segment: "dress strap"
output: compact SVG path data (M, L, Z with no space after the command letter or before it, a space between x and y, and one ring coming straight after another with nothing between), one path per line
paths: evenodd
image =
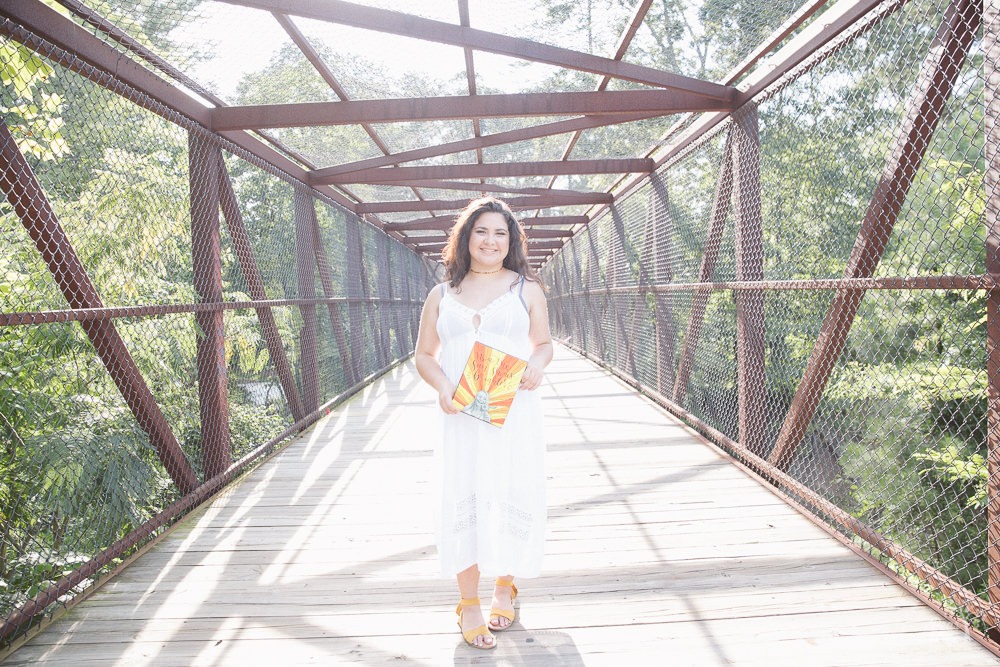
M442 283L440 284L440 288L442 299L445 295L446 293L446 283Z
M523 295L523 291L525 282L525 278L522 274L520 282L518 293L519 300L520 300L526 311L530 311Z

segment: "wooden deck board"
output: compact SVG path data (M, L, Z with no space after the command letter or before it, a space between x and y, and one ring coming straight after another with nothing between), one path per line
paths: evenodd
M448 664L547 665L932 665L999 665L999 660L690 434L665 413L586 361L560 349L543 388L547 413L549 523L544 575L520 582L519 619L492 653L466 648L455 627L455 584L439 578L433 541L435 408L432 393L421 385L411 364L400 366L297 439L279 455L197 511L119 575L7 658L5 664L97 665Z

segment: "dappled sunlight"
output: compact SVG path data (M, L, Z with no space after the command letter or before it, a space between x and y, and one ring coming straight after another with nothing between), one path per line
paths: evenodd
M365 411L365 424L368 425L378 420L380 413L388 407L388 398L382 385L378 383L374 383L364 389L360 398L360 402Z
M273 583L281 578L286 563L292 560L293 555L311 544L317 533L317 525L316 520L328 516L330 509L330 505L346 491L361 467L361 461L353 461L343 470L337 480L319 500L313 512L309 516L310 521L304 521L286 541L278 554L276 559L260 577L260 583L265 585Z
M329 446L329 439L326 434L336 434L341 432L348 420L350 413L346 407L342 410L338 410L318 421L306 434L305 446L300 453L300 458L307 460L314 456L314 448L320 448L325 452Z
M345 436L342 431L334 431L323 438L325 429L317 429L309 439L309 444L320 442L321 446L316 447L309 459L310 463L303 472L294 494L291 499L292 504L296 503L302 496L313 488L321 478L329 474L331 467L337 463L342 463L341 458L343 451L343 441Z

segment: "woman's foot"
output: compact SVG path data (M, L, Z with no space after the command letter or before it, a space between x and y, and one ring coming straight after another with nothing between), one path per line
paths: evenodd
M517 590L513 583L513 577L503 577L496 580L491 607L489 625L491 630L498 631L507 629L513 622L515 615L513 602L517 594Z
M478 598L462 599L455 612L459 615L459 625L465 640L469 645L479 649L491 649L495 647L495 637L489 632L480 608Z

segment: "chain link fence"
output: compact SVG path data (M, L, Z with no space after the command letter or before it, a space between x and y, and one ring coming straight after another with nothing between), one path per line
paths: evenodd
M0 185L5 196L0 205L0 604L4 642L25 633L39 619L94 585L156 534L359 387L413 352L421 303L434 278L432 268L405 247L294 179L54 46L36 39L0 39Z
M778 487L950 616L993 638L999 635L998 537L997 456L997 407L1000 366L996 361L1000 316L994 279L998 259L987 252L991 221L986 215L988 170L982 10L978 3L916 0L886 4L677 156L668 156L656 173L577 234L545 267L555 333L570 345L612 368Z

